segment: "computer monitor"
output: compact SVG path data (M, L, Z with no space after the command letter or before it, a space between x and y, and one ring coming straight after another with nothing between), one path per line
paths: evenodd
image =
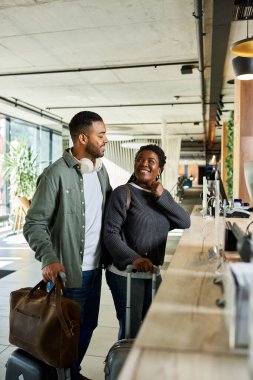
M237 249L241 258L242 262L251 262L252 255L251 240L251 234L248 234L241 229L236 223L233 223L232 229L232 233L233 233L237 241Z
M223 204L224 204L224 200L226 205L229 205L228 199L226 193L221 176L219 170L217 170L216 173L215 177L218 181L219 179L220 191L220 196L222 203ZM215 187L215 180L209 180L208 183L210 188L214 191Z
M244 171L245 181L247 189L251 202L253 202L253 161L247 161L249 162L244 162Z
M222 179L221 178L220 172L221 171L217 170L217 179L219 180L220 186L220 196L222 200L223 205L225 200L226 205L229 205L228 199L226 193L223 183Z

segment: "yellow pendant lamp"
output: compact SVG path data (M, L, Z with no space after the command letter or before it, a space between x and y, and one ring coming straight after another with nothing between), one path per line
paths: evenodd
M232 60L233 68L237 79L244 80L252 80L253 78L253 37L248 38L248 18L247 21L247 38L245 39L240 40L234 43L231 47L231 52L236 55L238 56Z

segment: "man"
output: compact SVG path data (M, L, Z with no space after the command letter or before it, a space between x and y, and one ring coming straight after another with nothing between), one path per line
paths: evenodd
M39 178L36 191L26 217L26 222L23 229L24 235L30 246L35 252L35 257L42 262L42 273L44 281L55 281L57 274L62 271L66 273L66 293L68 297L78 302L81 308L81 326L78 361L72 368L72 379L88 379L80 374L80 365L88 347L94 330L97 326L101 288L101 233L102 215L107 197L111 191L108 175L100 157L104 157L105 147L107 142L106 129L103 120L98 114L84 110L74 116L68 126L73 143L73 147L65 150L61 158L44 170Z

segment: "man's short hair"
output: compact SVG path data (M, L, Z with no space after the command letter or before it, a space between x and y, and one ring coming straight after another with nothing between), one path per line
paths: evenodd
M80 134L86 132L88 128L92 126L92 122L96 121L100 121L104 122L100 115L94 112L86 111L82 111L73 116L69 124L69 131L73 142L77 139Z

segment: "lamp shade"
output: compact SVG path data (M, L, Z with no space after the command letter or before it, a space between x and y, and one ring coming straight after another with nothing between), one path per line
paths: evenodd
M231 52L236 55L238 56L249 57L253 57L253 38L248 38L241 40L234 43L231 47Z
M253 57L244 57L238 56L232 60L233 67L236 77L241 80L249 80L253 79Z

